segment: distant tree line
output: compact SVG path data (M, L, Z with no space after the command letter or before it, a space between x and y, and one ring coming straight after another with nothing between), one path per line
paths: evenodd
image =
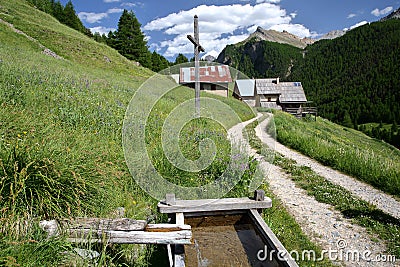
M364 124L359 126L358 129L368 135L374 138L381 140L383 140L395 146L400 149L400 136L399 127L396 121L395 120L390 128L390 129L383 127L383 123L381 121L378 126L372 127L368 127Z
M68 1L64 7L59 0L26 0L40 10L50 14L62 23L80 32L81 32L99 42L106 44L115 49L122 55L128 59L138 62L143 66L157 72L167 68L172 65L188 62L188 60L183 54L179 54L174 62L169 62L166 58L155 51L151 52L148 47L146 38L141 29L141 25L132 11L124 10L118 22L118 29L115 31L110 31L108 35L99 33L97 32L93 34L90 30L85 27L78 16L71 1Z

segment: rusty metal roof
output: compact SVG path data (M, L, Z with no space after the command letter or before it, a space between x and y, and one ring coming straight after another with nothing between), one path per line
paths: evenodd
M224 65L219 65L217 66L205 66L199 67L199 74L200 82L213 83L225 83L232 82L230 71L228 66ZM186 68L180 68L180 84L191 83L195 82L195 67L188 67Z

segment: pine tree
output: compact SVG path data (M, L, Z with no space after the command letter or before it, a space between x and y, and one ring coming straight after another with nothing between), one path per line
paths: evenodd
M140 29L141 25L132 11L124 10L119 20L118 24L118 28L115 34L115 38L116 37L114 46L120 54L131 60L137 61L145 67L151 66L150 53L147 46L147 42L144 35Z
M109 32L106 39L106 44L111 47L115 49L116 49L116 32L110 31Z
M71 1L71 0L66 3L66 4L63 11L63 17L62 15L63 20L62 23L74 29L86 34L86 30L79 18L76 14L74 7Z
M393 134L397 133L398 135L398 126L396 121L394 121L392 125L391 130Z
M174 63L175 65L180 64L186 63L189 62L189 61L187 57L180 53L176 58Z
M55 18L61 22L62 22L63 18L63 12L64 8L60 2L61 1L54 2L53 0L52 2L52 13Z
M344 114L343 121L343 126L350 128L354 128L354 126L351 119L349 112L346 110Z
M161 55L159 54L155 51L154 50L151 57L152 63L152 67L151 69L156 72L162 71L163 70L169 67L169 63L167 59Z

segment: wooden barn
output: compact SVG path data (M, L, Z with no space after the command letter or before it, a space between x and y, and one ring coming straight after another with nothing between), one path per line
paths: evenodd
M279 77L274 79L257 79L253 80L249 79L245 80L236 80L234 89L233 96L247 103L251 106L258 107L263 107L283 110L294 114L302 112L303 108L307 101L301 82L280 82Z
M228 96L228 85L232 80L230 72L229 67L225 65L219 65L217 66L205 66L199 67L200 90L206 91L212 93L224 96ZM180 68L179 83L186 86L193 88L195 87L195 68L193 67Z

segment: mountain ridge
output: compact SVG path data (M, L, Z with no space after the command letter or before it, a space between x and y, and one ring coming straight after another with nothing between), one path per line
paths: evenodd
M258 26L256 31L253 33L247 38L242 42L239 43L241 43L246 42L252 39L267 41L280 43L283 44L287 44L300 48L305 48L306 46L315 42L315 40L307 37L301 38L287 31L278 32L278 31L270 29L268 30L263 29L262 27Z
M385 21L391 19L400 19L400 8L398 8L398 9L394 11L388 15L381 19L381 21Z

